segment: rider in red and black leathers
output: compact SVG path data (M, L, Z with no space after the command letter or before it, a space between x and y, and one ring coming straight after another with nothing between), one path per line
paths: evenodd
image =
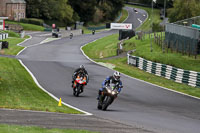
M82 65L81 64L79 69L78 67L74 72L74 73L72 77L72 86L74 82L78 75L78 74L83 73L86 77L86 85L88 83L89 79L88 73L87 72L84 66Z

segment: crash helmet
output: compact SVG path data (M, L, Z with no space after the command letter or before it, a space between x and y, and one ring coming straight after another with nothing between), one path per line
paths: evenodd
M114 79L117 81L121 80L120 79L120 72L116 71L115 71L113 75Z
M82 69L84 69L86 68L82 65L80 65L81 70Z

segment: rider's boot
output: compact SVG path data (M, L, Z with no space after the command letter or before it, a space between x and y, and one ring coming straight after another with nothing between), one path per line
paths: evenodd
M74 85L74 81L72 81L72 88L74 88L73 83Z
M99 90L98 95L96 99L99 100L101 94L101 90Z

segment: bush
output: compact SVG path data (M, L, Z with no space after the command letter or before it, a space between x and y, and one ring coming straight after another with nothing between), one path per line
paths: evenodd
M153 32L160 32L164 30L164 27L162 26L158 23L153 23L153 27L152 28Z
M20 22L25 23L38 25L43 26L44 21L40 19L32 18L23 18L25 19L20 19Z

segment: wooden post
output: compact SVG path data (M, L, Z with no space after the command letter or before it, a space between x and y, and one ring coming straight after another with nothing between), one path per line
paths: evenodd
M167 54L168 52L168 46L169 48L168 44L169 46L169 41L167 41L167 46L166 44L167 48Z
M178 50L179 46L178 48L179 44L179 41L177 39L176 44L176 51L178 54Z
M195 59L197 59L197 45L199 44L196 44L195 47Z
M162 41L162 52L165 53L165 43L166 42Z
M185 44L181 43L182 47L182 55L184 55L184 46L183 45Z

